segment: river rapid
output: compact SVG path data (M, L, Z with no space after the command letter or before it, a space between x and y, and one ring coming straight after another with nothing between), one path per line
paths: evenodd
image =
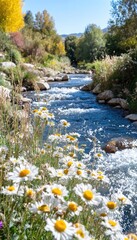
M136 126L128 120L123 117L123 110L119 109L116 109L104 104L98 104L96 101L96 96L90 92L81 91L80 87L90 83L92 79L86 75L69 75L69 81L65 82L54 82L50 83L51 88L47 91L43 91L37 94L33 92L27 93L27 97L31 97L33 99L32 108L37 108L48 104L48 108L55 116L56 124L62 119L67 120L71 124L67 131L70 132L77 132L81 135L80 139L80 144L84 144L86 153L92 152L92 138L97 139L101 146L102 146L110 139L118 137L129 137L137 140L137 126ZM96 166L107 172L108 176L109 176L112 188L116 191L121 190L135 203L133 209L129 206L125 207L122 222L123 228L127 231L136 231L137 225L137 148L132 148L119 151L114 154L106 154L104 161L100 160L96 162ZM44 136L46 139L46 130ZM92 159L91 164L92 166Z

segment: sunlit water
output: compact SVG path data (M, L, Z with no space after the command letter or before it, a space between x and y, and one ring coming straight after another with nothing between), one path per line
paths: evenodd
M33 100L33 107L46 106L45 99L48 103L48 109L54 113L56 124L62 119L64 119L71 123L71 125L68 129L68 132L77 132L81 134L80 143L86 145L85 150L88 153L91 149L91 142L88 140L92 138L92 132L95 137L100 141L102 145L112 138L119 137L129 137L137 140L137 126L136 126L128 120L123 117L123 110L113 108L107 105L103 104L98 104L96 101L96 96L89 92L81 91L79 87L87 84L91 82L91 80L88 76L82 75L69 75L69 82L58 82L50 83L51 89L43 91L38 94L34 94L33 92L27 94L27 96L31 96ZM134 208L132 211L128 205L124 210L125 212L122 223L124 228L128 231L133 230L136 228L135 224L137 220L137 174L137 149L135 148L116 152L115 154L110 154L106 156L105 160L96 163L102 170L106 171L109 176L111 187L117 189L121 189L124 193L129 195L130 199L134 201ZM44 136L47 135L45 131Z

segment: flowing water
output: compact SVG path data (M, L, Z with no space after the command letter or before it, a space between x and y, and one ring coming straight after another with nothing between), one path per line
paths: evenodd
M123 117L123 110L119 109L115 109L107 105L103 104L98 104L96 101L96 96L89 92L81 91L80 87L87 84L91 82L90 76L82 75L69 75L69 82L56 82L50 83L51 88L49 90L38 93L40 94L35 94L32 92L27 94L27 96L31 96L33 100L33 107L45 106L45 99L48 103L48 109L55 114L55 120L57 123L62 119L67 120L72 125L68 128L68 132L77 132L81 134L80 141L81 144L85 144L85 151L88 153L91 149L91 141L89 141L93 135L100 141L102 145L112 138L121 137L129 137L137 140L137 126L136 126L128 120ZM97 164L101 169L106 171L109 176L111 183L112 187L116 189L116 192L119 188L126 194L127 194L134 203L134 207L132 211L129 205L124 209L125 213L123 219L123 223L124 228L128 231L134 230L135 232L137 217L137 156L137 147L132 149L128 149L111 154L107 155L104 161L99 161ZM46 135L46 131L44 134Z

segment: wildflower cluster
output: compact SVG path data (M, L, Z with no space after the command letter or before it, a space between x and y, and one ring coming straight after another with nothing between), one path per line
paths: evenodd
M124 235L120 223L121 210L124 205L129 204L133 205L130 200L121 191L115 192L111 195L103 192L109 192L109 179L101 169L93 168L95 169L88 168L85 162L91 157L84 152L83 148L79 146L78 138L81 136L77 133L66 133L66 127L71 126L65 119L59 122L59 131L53 129L51 134L47 136L47 141L41 145L37 142L26 151L22 151L17 157L7 146L1 146L0 151L1 177L1 183L0 194L1 198L0 219L0 229L2 235L2 239L36 239L43 240L47 239L66 240L76 239L81 240L128 240L137 239L135 234ZM34 116L34 122L38 124L42 121L51 129L50 119L54 119L54 115L45 108L33 110ZM99 158L103 159L102 153L96 153L95 159Z

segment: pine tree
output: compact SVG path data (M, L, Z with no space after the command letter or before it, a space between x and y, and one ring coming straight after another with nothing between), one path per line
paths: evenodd
M0 30L8 33L13 32L15 32L21 29L24 25L23 15L22 10L22 0L0 0Z

